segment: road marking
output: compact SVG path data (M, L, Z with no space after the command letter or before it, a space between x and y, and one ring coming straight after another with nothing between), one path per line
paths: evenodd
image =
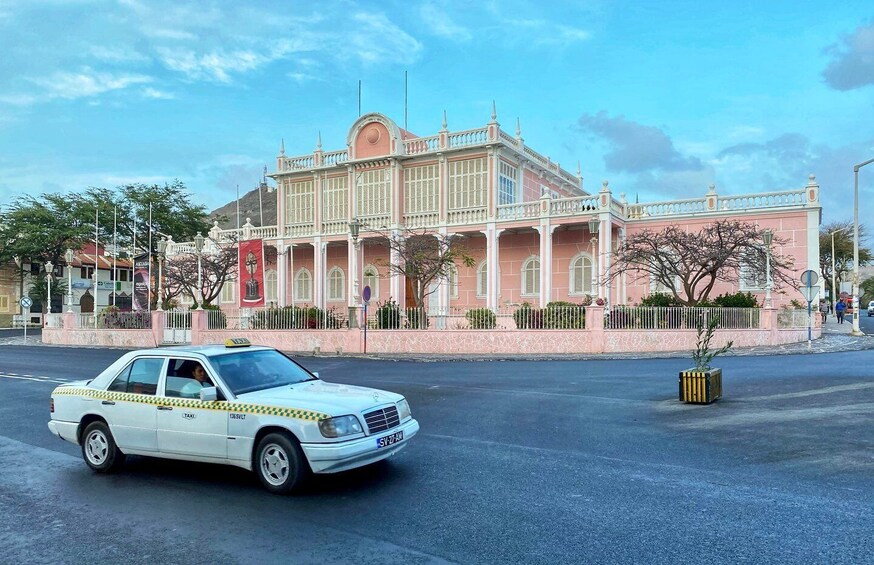
M797 392L752 397L748 397L744 399L749 401L770 400L797 398L819 395L853 391L857 391L869 388L874 388L874 383L858 383L849 385L837 385Z
M17 374L4 373L0 373L0 378L6 378L20 380L26 380L36 382L45 382L61 384L65 384L71 381L65 380L42 376L21 375Z

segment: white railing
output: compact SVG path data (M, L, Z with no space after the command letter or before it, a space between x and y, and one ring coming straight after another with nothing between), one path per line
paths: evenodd
M250 237L254 239L263 239L276 238L278 234L277 226L261 226L251 228Z
M383 306L373 310L368 320L368 328L383 330L398 329L467 330L507 330L524 329L585 330L585 307L578 305L553 305L543 309L529 306L505 307L494 310L483 307L479 308L465 308L455 307L436 313L427 309L387 307Z
M527 146L525 146L524 150L524 154L538 162L543 166L547 166L548 162L547 158L532 149Z
M540 216L540 201L534 201L512 204L498 205L496 211L498 220L513 220L527 218L536 218Z
M580 179L576 176L563 169L559 168L557 172L559 176L560 176L575 186L579 188Z
M598 196L583 196L579 197L556 199L551 201L551 216L567 216L595 212L598 208Z
M435 226L438 224L439 218L438 214L435 210L434 212L427 212L412 214L404 214L404 225L408 228L422 228Z
M289 237L309 236L314 234L314 225L310 223L306 224L286 225L284 229L284 236Z
M97 329L97 318L94 313L76 313L75 316L75 327L79 328L88 329Z
M51 328L63 328L63 314L55 313L46 314L45 319L46 321L45 326Z
M348 319L345 309L338 309L332 308L325 310L303 306L290 306L278 308L228 308L220 310L207 310L207 329L214 330L244 330L248 331L265 330L290 330L339 329L348 327Z
M806 189L799 190L787 191L755 195L726 196L718 198L717 209L721 211L724 210L744 210L770 208L792 206L798 206L806 204Z
M403 144L404 146L405 154L412 155L433 152L439 150L439 136L432 136L430 137L404 140Z
M315 164L314 155L306 155L308 156L288 157L282 160L282 171L299 170L304 170L314 168Z
M449 148L454 148L485 144L485 143L489 141L487 128L478 128L480 129L469 130L448 134L448 142Z
M345 162L348 160L348 153L345 149L341 151L336 151L323 154L323 165L327 166L331 166Z
M814 310L808 317L808 309L801 309L783 308L778 311L778 327L786 329L791 328L807 328L809 323L814 327L816 322L815 317L820 314Z
M610 211L623 218L625 211L624 206L621 202L611 198L610 205Z
M628 206L628 219L636 219L660 216L673 216L694 214L708 211L705 198L694 199L660 202L641 204L633 204Z
M501 129L499 133L500 139L504 141L513 147L518 149L518 140L503 130Z
M334 220L330 221L323 221L322 226L321 233L327 235L333 235L345 233L349 231L348 223L344 220Z
M447 223L456 225L459 224L470 224L484 222L487 216L487 210L484 206L483 208L476 208L457 210L450 210L447 214Z
M605 328L617 330L628 329L662 329L666 330L687 329L696 330L699 324L706 327L710 320L714 318L718 320L718 329L758 329L762 328L763 310L756 308L698 307L649 307L617 306L605 312Z
M149 329L152 327L151 322L151 312L146 310L130 311L102 312L97 314L96 325L97 329L108 329L112 330L123 329Z

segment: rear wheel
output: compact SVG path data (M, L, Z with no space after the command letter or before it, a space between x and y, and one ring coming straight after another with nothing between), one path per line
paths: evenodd
M259 442L254 463L254 467L262 484L268 491L278 494L288 494L299 488L310 474L310 469L303 453L297 441L285 434L279 433L270 433Z
M85 462L92 470L102 473L114 471L124 462L125 456L118 448L106 423L99 421L94 421L87 426L82 436L82 451Z

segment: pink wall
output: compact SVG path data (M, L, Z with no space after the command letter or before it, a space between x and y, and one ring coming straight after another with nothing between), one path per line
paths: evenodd
M386 127L382 124L378 122L371 122L361 128L355 141L355 157L359 159L363 158L390 155L391 141L390 135Z

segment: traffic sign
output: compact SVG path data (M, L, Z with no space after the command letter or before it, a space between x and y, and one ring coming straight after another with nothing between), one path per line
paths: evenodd
M817 273L813 270L807 270L802 273L801 277L801 281L805 287L812 287L818 283L819 277Z
M362 295L363 299L365 303L369 303L369 302L371 298L371 287L368 285L366 285L363 290Z
M799 288L802 294L806 301L811 302L815 299L818 294L819 290L819 286L806 286Z
M25 309L29 309L32 305L33 304L33 300L28 296L24 296L20 298L19 303L21 307Z

